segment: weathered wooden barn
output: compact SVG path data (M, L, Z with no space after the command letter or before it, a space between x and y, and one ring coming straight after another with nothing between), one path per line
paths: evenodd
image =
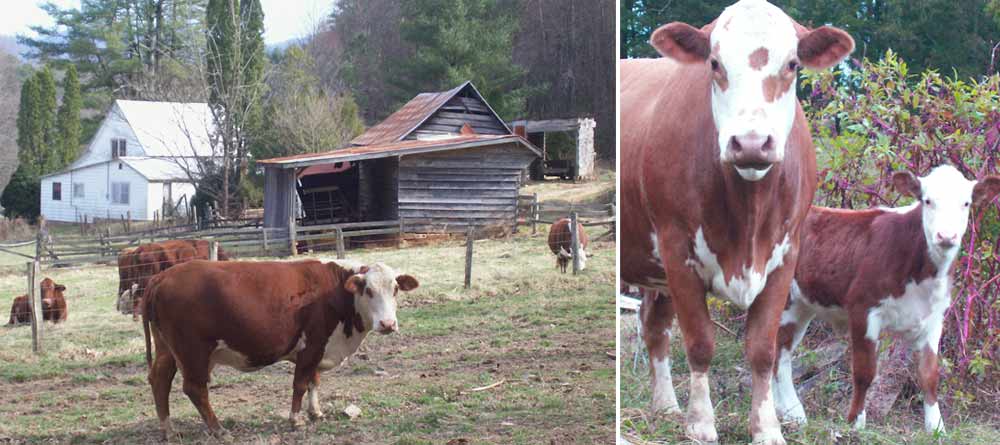
M264 225L273 228L286 228L291 224L303 226L372 221L398 220L404 233L463 232L469 223L481 226L514 224L518 193L529 165L541 155L539 149L513 132L493 110L470 81L448 91L419 94L386 119L351 141L351 146L323 153L305 154L259 161L265 169Z

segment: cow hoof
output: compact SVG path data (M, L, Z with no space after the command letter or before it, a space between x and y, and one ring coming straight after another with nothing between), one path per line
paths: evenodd
M754 435L752 445L786 445L786 441L784 439L779 429L774 431L762 432Z
M685 428L686 435L695 442L703 444L714 444L718 442L718 435L713 422L700 422L696 423L689 423Z
M653 411L654 415L675 416L683 414L683 412L678 405L674 405L656 409L654 407Z
M233 443L235 440L234 436L227 430L223 428L218 429L210 432L211 436L220 442L225 443Z
M294 429L298 429L305 426L305 423L300 417L296 416L294 417L290 417L289 419L289 423L293 430Z
M309 412L307 413L311 421L317 421L322 419L326 416L323 412L319 411L315 412Z

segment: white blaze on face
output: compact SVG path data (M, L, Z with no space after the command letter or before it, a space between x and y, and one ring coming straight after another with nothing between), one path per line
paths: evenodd
M776 161L783 160L786 141L792 128L796 112L795 75L794 67L790 70L790 63L798 64L797 55L798 38L791 19L778 8L762 0L743 0L723 10L710 36L712 52L710 63L717 67L711 93L712 114L718 131L718 143L722 163L730 162L728 146L733 138L754 135L764 138L772 138ZM764 177L768 170L737 169L746 180L758 180Z
M973 192L976 182L967 180L957 169L947 164L935 168L928 176L919 179L921 191L923 231L932 257L939 267L954 258L967 228L972 200Z
M399 291L410 291L418 286L416 279L409 275L399 274L389 266L382 263L376 263L366 266L354 265L351 269L357 272L364 271L349 279L349 290L353 289L355 296L355 309L360 316L366 329L385 334L398 331L398 323L396 314L397 306L396 297Z

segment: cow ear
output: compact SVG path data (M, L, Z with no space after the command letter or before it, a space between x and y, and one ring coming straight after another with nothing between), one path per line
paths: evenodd
M365 280L362 276L358 275L351 275L345 284L345 289L353 294L357 294L361 292L364 288L365 284Z
M853 38L843 30L828 26L823 26L810 31L804 28L799 28L799 39L797 50L797 55L801 64L809 69L820 70L829 68L839 63L851 53L853 52L855 44Z
M973 203L978 206L989 202L1000 193L1000 176L989 176L986 178L977 182L973 189Z
M403 274L396 277L397 284L399 285L399 289L405 291L410 291L418 287L419 283L417 279L411 275Z
M654 31L649 42L662 55L682 63L689 63L704 62L710 55L710 36L711 26L701 30L682 22L675 22L662 26Z
M66 289L64 285L59 284L55 286L55 290L60 292L65 290Z
M921 189L919 179L910 172L906 171L901 171L893 174L892 180L895 190L903 196L908 196L920 199L921 197Z

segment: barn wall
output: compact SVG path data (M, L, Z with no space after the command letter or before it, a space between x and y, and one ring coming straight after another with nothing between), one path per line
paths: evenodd
M398 197L397 182L399 174L399 158L395 157L379 159L374 161L376 174L374 176L374 190L376 198L379 203L378 210L374 215L372 219L383 220L395 220L399 218L398 207Z
M477 134L498 135L510 134L503 124L489 109L485 103L475 98L456 96L450 100L437 111L414 131L409 134L405 139L417 139L423 137L442 135L448 134L453 135L458 134L463 126L468 123Z
M288 214L289 182L293 177L295 169L265 168L264 220L264 227L269 228L288 228Z
M399 215L406 232L462 232L469 222L478 225L513 225L522 172L536 156L517 144L505 144L499 146L467 149L402 157L399 166Z

